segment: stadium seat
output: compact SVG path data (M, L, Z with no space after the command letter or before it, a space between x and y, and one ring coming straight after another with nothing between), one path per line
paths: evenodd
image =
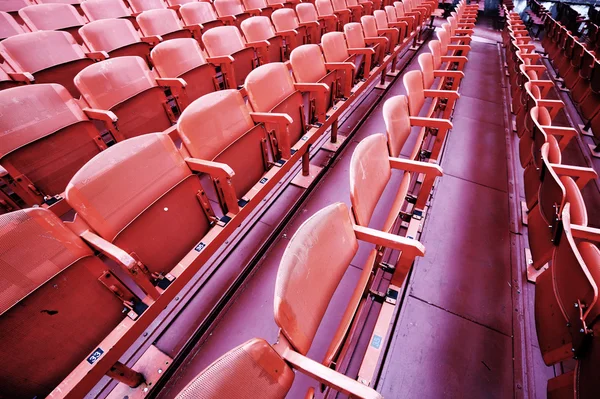
M257 48L260 64L271 62L281 62L286 61L289 53L287 49L291 44L295 42L297 34L293 31L286 32L285 35L277 34L270 19L264 16L253 16L241 22L241 29L247 42L251 45Z
M176 120L174 112L165 95L163 87L168 87L172 90L176 100L180 98L181 91L185 85L182 80L156 77L153 71L149 70L146 62L141 57L119 57L97 63L86 68L79 73L74 80L77 87L90 108L87 112L89 116L102 121L117 141L145 134L168 129Z
M127 0L136 17L143 12L146 11L158 9L164 9L168 8L168 7L164 0Z
M392 204L386 212L385 220L382 226L376 226L382 231L390 233L404 205L412 183L420 173L424 175L420 190L414 206L415 209L424 210L436 177L440 177L443 173L441 167L435 164L391 157L388 154L388 140L384 134L376 134L363 139L354 150L350 163L350 196L355 223L368 228L378 203L392 176L392 169L398 169L404 171L403 177Z
M319 43L321 35L328 32L332 32L337 30L338 18L334 15L319 15L315 6L313 3L307 3L300 3L296 6L296 10L300 23L318 23L320 27L319 39L318 39L317 43L313 42L315 44Z
M185 96L180 105L184 108L190 103L206 94L210 93L219 89L219 84L216 77L217 73L214 66L208 63L197 41L193 39L173 39L159 44L152 51L151 55L153 63L159 75L164 78L182 78L186 83L184 90Z
M24 80L33 78L31 82L40 83L57 83L63 86L75 97L79 97L79 93L73 82L74 76L85 67L93 64L95 60L105 59L108 54L100 52L85 53L82 47L78 45L69 33L58 31L37 31L14 36L6 39L0 43L0 54L8 66Z
M399 50L398 43L399 31L394 28L389 28L385 29L379 28L376 17L371 15L367 15L362 17L361 18L361 24L363 28L364 33L366 37L385 37L388 42L386 50L386 53L394 53L398 48ZM375 10L374 13L380 11L385 14L384 10ZM381 19L381 13L380 16Z
M350 96L353 83L353 74L355 70L354 64L345 62L341 63L326 63L322 52L320 46L311 44L298 47L290 54L290 62L295 80L299 83L317 83L324 84L327 89L324 100L323 106L317 106L316 102L318 97L310 99L311 106L309 120L315 122L314 110L320 108L326 110L330 109L337 100L342 98L346 98Z
M353 77L355 81L359 79L368 77L371 71L371 67L375 50L372 48L348 48L344 34L340 32L330 32L322 36L322 46L325 59L328 63L338 63L343 62L355 64L355 72Z
M28 31L24 27L17 23L13 17L9 14L0 10L0 41L8 37L14 36Z
M260 11L256 10L257 9L245 10L244 6L240 0L215 0L213 4L217 13L219 17L229 17L232 21L238 28L241 26L241 22L246 19L251 17L260 15Z
M271 16L271 19L277 33L282 34L287 34L295 31L296 33L294 40L290 45L289 52L300 45L307 44L318 44L320 41L320 25L314 21L312 22L300 23L294 10L289 8L283 8L274 11Z
M81 7L89 21L94 21L103 19L122 18L129 20L137 29L138 27L132 11L123 0L86 0L81 5Z
M79 28L87 22L72 5L68 4L54 3L47 4L40 4L26 7L19 10L19 14L28 27L31 31L54 30L64 31L70 33L80 46L83 42L78 32Z
M270 18L272 14L275 10L283 8L283 4L274 2L269 3L268 1L264 0L242 0L243 6L245 10L254 10L258 11L261 16L269 17Z
M46 397L80 362L85 362L86 358L125 317L124 302L108 288L112 279L116 285L118 279L81 239L63 224L61 220L50 211L42 208L30 208L0 215L0 246L2 255L4 288L0 309L0 328L2 335L0 342L2 373L0 377L0 388L4 396L16 398ZM133 297L130 291L126 296Z
M151 37L141 37L139 33L128 19L100 19L89 23L80 28L79 32L86 45L90 50L98 52L102 51L107 53L110 58L125 56L138 56L150 63L150 52L152 47L160 42L160 38L155 36Z
M387 21L384 20L381 13L377 12L376 19L378 23L378 27L382 28L394 28L398 29L399 33L399 43L402 43L407 37L411 33L408 29L408 23L398 18L395 6L385 6L385 16L387 17ZM380 19L382 22L380 27Z
M353 22L359 21L362 14L363 10L362 6L356 4L352 6L349 5L346 0L330 0L333 7L334 12L339 16L344 16L345 19L348 14L348 22Z
M375 55L373 65L381 65L384 59L386 47L388 42L386 38L382 37L364 37L362 25L360 23L352 22L344 26L344 32L348 47L352 49L357 49L369 47L375 49Z
M150 133L119 142L99 154L82 167L69 182L66 191L66 199L77 214L90 228L82 237L96 249L110 257L110 251L115 248L138 264L135 281L145 293L156 300L163 290L174 280L170 272L189 252L196 253L195 249L210 230L215 219L210 203L206 199L199 177L193 173L195 165L204 165L198 160L184 159L169 136L163 133ZM166 245L170 250L164 251Z
M69 180L82 165L106 147L99 132L67 91L62 86L55 84L28 85L0 91L0 108L3 116L0 126L4 134L0 139L0 164L8 174L4 179L10 182L10 186L26 205L31 206L44 203L51 204L57 200L53 197L64 191Z
M167 4L167 6L171 9L178 11L183 5L195 2L197 2L197 0L166 0Z
M448 70L438 70L434 69L434 63L435 65L434 56L430 53L419 54L418 61L423 77L423 83L424 87L437 89L438 90L449 90L458 91L461 82L465 75L462 71ZM438 81L437 85L434 83Z
M343 27L346 23L350 22L351 14L349 10L347 9L334 10L331 0L315 0L314 4L319 17L328 19L333 21L332 17L336 17L337 21L336 26L334 30L341 31Z
M213 5L209 2L203 1L198 1L185 4L179 8L179 12L185 25L188 26L197 25L202 35L204 33L209 29L227 24L233 24L233 19L230 17L223 17L225 18L218 17Z
M442 139L452 127L452 123L448 120L433 118L427 118L415 116L410 116L409 109L409 99L405 96L393 96L385 101L382 110L383 117L386 129L389 153L391 157L399 158L403 149L411 134L412 127L420 127L420 129L414 147L409 151L408 160L420 160L427 159L424 153L429 150L426 140L430 130L435 130L437 135L442 136Z
M167 40L179 38L190 38L195 37L199 39L201 34L199 27L195 26L184 26L175 11L170 9L155 9L142 12L136 18L137 22L144 36L156 36L162 38L162 40Z
M407 33L409 34L418 30L417 21L415 16L410 16L406 14L405 8L403 3L399 1L394 1L393 5L395 9L396 15L396 20L400 22L405 22L407 25Z
M237 88L243 85L246 77L250 71L260 65L260 59L255 52L255 47L245 42L239 30L234 26L224 26L211 29L202 35L202 41L209 56L207 61L215 65L220 65L228 88ZM257 44L256 51L266 48L266 43L262 42Z

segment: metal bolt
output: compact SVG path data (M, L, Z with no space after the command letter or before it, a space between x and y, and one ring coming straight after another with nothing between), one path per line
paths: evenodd
M163 370L162 369L158 369L158 374L162 374Z
M578 308L579 306L576 302L574 305L575 308Z
M580 330L580 331L578 332L583 333L585 332L583 328L581 329Z
M148 388L146 386L143 390L144 392L148 392Z
M570 351L575 352L575 349L573 348L570 349L572 350Z

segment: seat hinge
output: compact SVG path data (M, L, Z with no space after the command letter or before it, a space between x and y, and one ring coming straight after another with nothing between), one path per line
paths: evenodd
M396 269L395 265L390 264L386 262L380 262L379 264L379 268L384 272L393 274Z
M196 193L197 198L200 203L205 214L211 223L217 223L219 220L216 216L204 191L202 190L198 190L197 195Z

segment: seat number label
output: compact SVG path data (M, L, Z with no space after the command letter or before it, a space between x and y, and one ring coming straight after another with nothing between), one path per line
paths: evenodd
M206 244L202 242L200 242L195 248L195 249L197 252L201 252L206 246Z
M382 341L382 337L377 335L374 335L371 342L371 346L375 348L376 349L380 349L380 348Z
M264 177L259 181L261 184L265 184L268 180L268 178Z
M104 351L99 347L87 358L87 362L90 364L94 364L104 353Z

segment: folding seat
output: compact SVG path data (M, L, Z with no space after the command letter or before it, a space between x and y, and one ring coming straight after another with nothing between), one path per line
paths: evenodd
M417 26L420 27L424 24L426 20L424 15L424 11L419 9L415 8L410 0L403 0L402 2L404 5L405 13L407 16L411 16L415 17Z
M455 40L460 43L470 45L472 39L471 36L474 32L473 28L468 24L459 24L455 18L456 17L450 17L447 19L450 30L450 34L451 40Z
M285 4L273 2L269 2L265 0L242 0L243 6L246 11L250 10L254 10L258 12L260 16L265 16L270 18L273 12L278 9L282 9Z
M95 119L102 120L115 139L119 141L144 134L168 129L176 120L174 112L165 95L163 87L167 87L171 89L176 100L180 98L181 90L186 84L178 79L158 78L148 67L146 62L140 57L119 57L97 63L84 69L75 77L74 81L90 109L85 112Z
M537 204L528 213L528 237L532 260L528 268L528 276L539 272L551 259L558 237L560 217L566 202L571 202L570 217L573 222L579 225L586 226L588 222L588 217L581 191L589 181L598 177L595 171L591 168L571 167L566 165L549 163L549 146L542 145L539 157L541 166L539 171L540 181Z
M124 18L135 24L136 23L135 18L132 14L132 10L127 7L126 3L122 0L86 0L81 5L82 9L89 21L94 21L102 19L120 18Z
M182 79L186 82L183 97L179 104L184 108L190 103L206 94L213 92L219 89L219 84L216 77L217 73L215 67L207 62L205 57L197 41L193 39L174 39L160 43L151 52L152 61L159 75L164 78L178 78Z
M9 13L14 16L19 10L25 7L32 5L37 4L34 0L5 0L0 3L0 11Z
M228 88L237 88L242 86L248 73L261 64L260 60L255 53L255 49L259 52L266 47L266 43L251 44L245 42L241 35L239 30L234 26L223 26L214 28L209 30L202 35L202 40L209 56L207 61L216 65L220 65Z
M383 37L387 39L387 42L385 50L386 53L395 53L397 49L398 40L399 32L397 28L392 28L382 29L378 28L378 24L375 16L368 15L361 17L361 23L365 37ZM395 65L395 62L392 63L392 69ZM377 12L382 10L376 10Z
M345 62L354 64L355 68L354 76L354 80L368 77L371 72L372 61L375 51L373 48L348 48L344 34L340 32L330 32L322 36L322 46L325 59L328 63L334 63Z
M316 44L320 43L321 32L320 31L320 26L317 21L300 23L294 10L287 8L283 8L274 11L271 16L271 19L277 33L285 33L294 31L297 33L294 40L289 49L290 51L299 46L305 44Z
M383 62L388 41L383 37L371 37L365 38L361 24L353 22L345 25L344 28L344 32L349 49L350 48L354 49L372 47L375 51L372 63L375 65L381 65Z
M594 53L584 48L583 50L581 64L578 73L578 75L571 87L569 87L571 97L576 103L580 104L589 93L592 73L594 69L595 61Z
M378 27L383 28L394 28L398 29L399 33L398 40L400 44L409 34L408 27L408 23L400 20L397 16L395 6L385 6L385 14L386 20L383 19L383 14L379 13L380 9L375 16L378 23Z
M391 27L388 22L387 15L385 10L375 10L373 17L377 27L377 31L379 35L384 35L388 38L390 47L389 51L393 52L396 47L401 44L402 41L406 32L407 24L398 23L398 27ZM365 16L365 20L370 20L370 16ZM405 29L402 33L401 29Z
M396 21L401 22L405 22L407 25L407 33L409 34L413 32L417 31L418 27L416 21L417 23L415 16L410 16L406 13L405 8L403 3L399 1L394 1L393 5L395 9L396 15Z
M128 19L101 19L89 23L80 28L79 32L86 45L90 50L98 52L106 52L110 58L125 56L138 56L150 63L150 51L152 47L160 42L160 38L155 36L151 37L141 37L139 33Z
M388 156L388 142L385 134L376 134L363 139L354 150L350 163L350 195L353 216L357 225L367 227L371 224L372 218L378 203L392 176L392 169L398 169L404 171L402 181L386 216L381 228L376 227L384 232L390 232L402 210L412 182L416 180L418 174L423 174L424 178L414 206L415 210L423 211L428 199L436 177L440 177L443 173L441 167L431 163L397 158Z
M465 44L452 44L450 37L448 33L445 29L441 29L436 32L437 36L440 43L441 55L444 56L448 55L453 56L463 56L467 57L470 50L470 46Z
M553 85L553 81L541 80L537 80L537 76L535 72L530 71L526 72L524 66L522 66L523 72L527 77L522 83L524 88L520 94L519 104L513 108L515 110L516 118L517 136L523 140L520 144L520 153L523 148L525 153L520 155L523 167L528 164L530 159L529 150L532 138L532 134L533 122L529 111L534 107L538 106L546 108L549 114L550 122L554 120L560 110L564 108L564 103L560 100L555 100L546 98L550 88L549 83ZM543 123L547 125L551 123Z
M5 12L0 11L0 41L8 37L14 36L22 33L29 32L25 28L17 23L11 15Z
M351 7L361 6L361 9L357 9L361 12L361 16L364 15L372 15L374 5L372 0L362 0L364 1L356 0L347 0L347 4L350 9L352 9ZM360 22L360 18L356 19L355 18L355 22Z
M356 22L360 21L360 18L363 14L363 7L359 4L357 0L351 1L353 0L331 0L332 5L335 12L339 14L346 14L348 10L350 13L350 17L349 21Z
M162 293L186 267L182 261L185 257L197 256L201 250L206 256L210 251L212 238L206 237L217 220L198 177L194 172L203 173L214 170L222 170L200 160L183 157L167 133L150 133L119 142L99 154L80 169L67 186L66 199L76 213L89 227L83 238L96 249L114 259L114 252L133 255L129 256L138 267L134 277L137 285L151 298L157 299ZM229 171L223 171L222 179L224 191L228 189Z
M189 26L194 25L198 26L202 35L209 29L227 24L233 24L233 17L219 17L214 9L213 5L209 2L203 1L198 1L185 4L180 7L179 12L185 25Z
M290 62L295 80L299 83L306 84L324 84L327 89L324 104L319 107L315 104L316 98L311 100L309 120L312 124L315 120L314 109L319 108L326 110L330 109L336 100L349 97L350 96L353 83L353 78L352 73L355 69L354 64L345 62L339 63L326 63L323 55L320 46L311 44L301 46L293 50L290 56Z
M246 10L240 0L215 0L213 4L217 13L219 17L228 17L232 18L233 23L239 28L242 21L250 17L260 15L260 11L254 9L252 10Z
M142 12L136 19L144 36L157 36L164 40L168 40L178 38L185 38L200 37L200 31L198 27L194 26L184 26L174 10L168 9L155 9Z
M186 149L193 158L221 165L233 171L231 182L233 197L228 200L222 196L220 186L215 187L219 197L219 201L224 213L236 211L238 203L245 207L249 202L256 202L253 197L265 187L263 183L269 180L278 180L283 176L278 176L282 164L277 154L285 153L289 159L290 151L289 142L285 141L286 127L290 122L288 115L273 116L269 117L261 112L252 112L239 90L229 89L205 95L192 103L182 114L178 122L178 131ZM269 125L273 124L276 120L282 123L271 130ZM280 139L275 141L275 136Z
M553 60L553 64L557 73L559 77L564 77L570 68L570 63L573 52L573 48L575 39L568 31L564 36L564 40L560 44L560 51L557 55L555 59Z
M579 107L582 117L588 120L586 126L587 128L591 127L593 134L600 136L600 126L598 118L598 114L600 111L600 61L595 60L590 80L589 89L587 93L579 103Z
M271 7L283 7L290 8L294 9L296 5L297 5L302 1L300 0L266 0L267 4Z
M331 0L315 0L315 5L318 15L322 17L326 17L331 18L331 16L337 17L337 23L336 30L341 31L343 27L346 23L350 22L351 16L350 10L346 9L341 9L335 10L332 4Z
M127 0L130 6L133 11L135 16L136 16L145 11L153 10L158 9L164 9L168 8L168 7L164 0Z
M107 54L99 52L86 53L82 47L78 45L69 33L58 31L39 31L19 35L8 38L0 43L0 54L9 66L24 79L28 76L33 78L35 83L57 83L63 86L75 97L79 97L79 93L73 83L74 76L84 68L92 64L97 60L106 58Z
M279 134L276 138L279 150L277 156L285 159L289 158L290 149L296 146L305 147L306 143L301 139L307 133L307 117L304 107L303 92L316 92L317 97L315 114L318 121L322 123L325 119L324 98L326 88L322 84L306 83L294 83L286 65L282 63L269 63L261 66L252 71L248 76L244 86L247 92L250 105L255 112L274 114L287 114L291 119L286 134ZM267 125L268 130L272 122Z
M430 53L424 53L418 56L418 61L423 77L423 86L429 88L434 88L440 90L451 90L458 91L461 82L464 77L464 73L461 71L449 70L438 70L434 69L434 56ZM436 85L435 83L437 79L438 83Z
M264 16L256 16L244 20L241 24L241 29L248 43L251 43L260 49L258 54L261 64L271 62L282 62L287 59L288 49L296 39L296 32L286 32L285 35L277 34L270 19ZM263 43L267 45L264 48Z
M296 6L296 10L300 23L311 23L309 24L318 23L320 26L320 30L318 38L319 43L321 35L328 32L332 32L337 30L338 19L336 15L319 15L316 8L314 4L306 2L307 3L300 3ZM313 42L314 45L318 43Z
M79 107L77 103L62 86L55 84L38 84L7 89L0 92L0 108L4 116L0 124L3 135L0 139L0 164L5 174L2 178L27 206L31 206L46 203L50 205L57 201L55 197L63 192L69 180L82 165L106 147L93 123Z
M425 78L423 74L420 70L414 70L405 74L403 78L403 83L407 93L410 116L419 116L424 114L427 117L432 117L437 113L441 114L443 119L449 119L455 104L459 96L458 92L451 90L438 90L424 89L424 82ZM429 158L438 160L445 138L445 132L435 134L435 141L430 152ZM426 98L432 98L431 106L426 111L424 108Z
M165 0L167 4L168 8L178 11L182 5L186 4L191 4L189 3L197 2L197 0Z
M87 22L72 5L57 3L51 3L47 4L40 4L23 8L18 13L31 31L52 30L62 31L70 33L79 44L84 44L78 32L79 28Z
M442 48L440 40L430 40L428 46L433 57L433 65L435 70L446 70L454 68L457 70L462 71L465 65L468 60L465 56L452 56L442 55Z
M13 398L46 397L76 367L87 358L127 315L124 311L124 302L109 287L112 279L116 285L122 286L118 279L81 239L76 235L52 212L43 208L30 208L0 215L0 244L3 268L3 295L0 304L0 329L2 336L0 343L2 373L0 377L0 389L3 395ZM125 296L134 299L133 293L121 291Z

